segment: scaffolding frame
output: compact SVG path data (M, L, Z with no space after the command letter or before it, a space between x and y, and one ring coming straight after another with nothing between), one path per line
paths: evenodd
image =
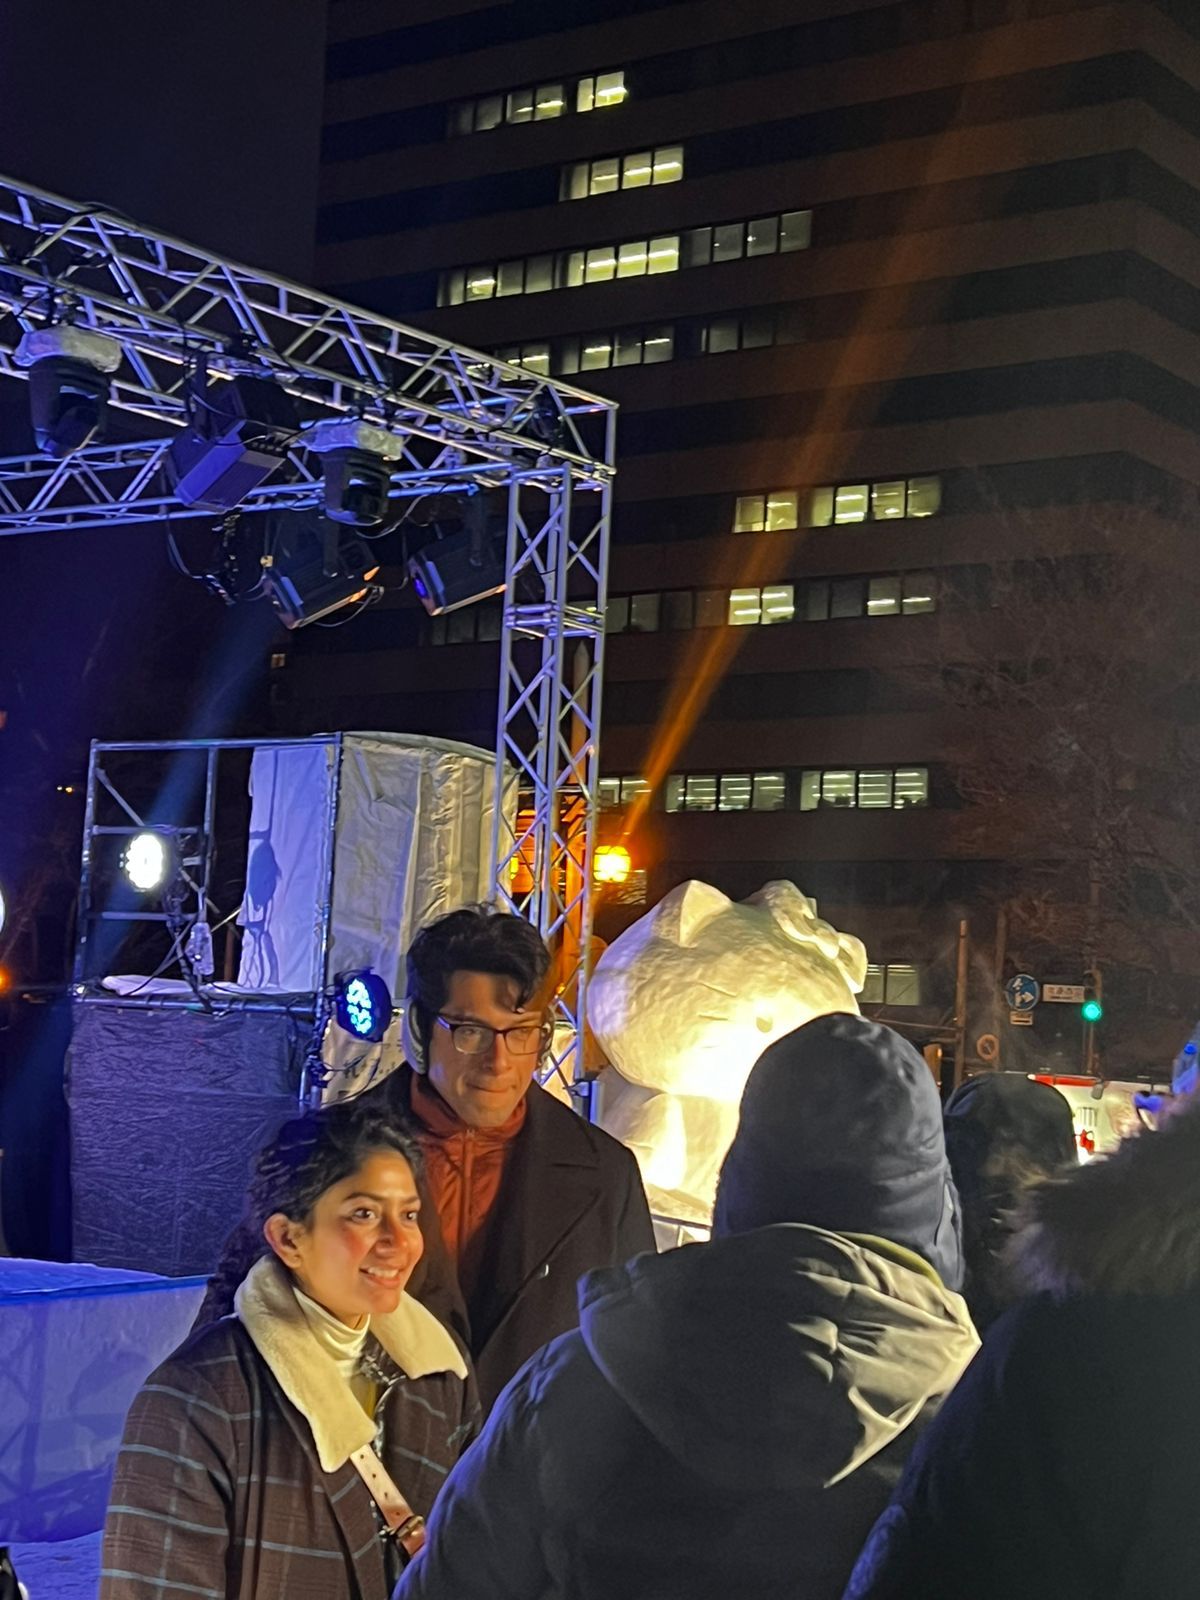
M87 447L60 461L27 455L0 460L0 535L78 530L213 515L178 503L165 468L170 446L187 419L188 383L201 368L212 381L244 375L274 380L296 400L305 425L340 418L359 418L392 434L391 493L397 499L475 489L507 490L507 575L497 717L496 781L515 768L522 794L519 825L496 825L496 899L533 921L557 954L556 1042L550 1069L571 1085L581 1074L597 799L604 619L615 457L616 403L284 279L235 262L117 215L0 176L0 376L27 377L16 355L24 334L64 321L106 336L122 347L108 395L129 436ZM244 498L239 511L311 507L321 496L320 458L306 449L302 426L273 475ZM518 863L530 881L513 882ZM91 841L85 830L84 873Z

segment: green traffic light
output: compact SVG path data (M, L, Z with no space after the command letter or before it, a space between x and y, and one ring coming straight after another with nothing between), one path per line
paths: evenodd
M1081 1014L1084 1021L1091 1023L1097 1023L1103 1016L1103 1005L1098 999L1090 998L1083 1003Z

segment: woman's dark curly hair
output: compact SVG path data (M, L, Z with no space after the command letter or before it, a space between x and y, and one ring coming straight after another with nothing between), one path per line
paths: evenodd
M423 1168L419 1147L413 1135L394 1116L360 1100L350 1100L289 1120L257 1157L242 1220L227 1239L218 1265L210 1280L195 1326L199 1327L232 1313L235 1293L256 1261L270 1251L262 1229L269 1216L280 1212L297 1223L307 1222L318 1199L332 1186L355 1173L374 1151L391 1150L405 1157L419 1181Z

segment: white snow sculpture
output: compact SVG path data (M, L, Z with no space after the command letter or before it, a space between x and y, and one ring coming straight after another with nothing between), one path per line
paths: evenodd
M640 1164L652 1212L675 1223L709 1226L719 1168L736 1129L740 1096L752 1066L768 1044L823 1013L855 1012L866 969L866 952L858 938L840 933L818 917L815 905L790 881L773 881L739 904L708 884L694 880L678 886L603 952L588 987L588 1021L610 1064L599 1078L599 1122L634 1151Z

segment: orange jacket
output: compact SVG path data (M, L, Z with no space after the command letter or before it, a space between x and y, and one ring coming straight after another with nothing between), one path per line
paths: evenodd
M523 1097L506 1123L495 1129L475 1130L463 1123L422 1074L412 1074L411 1106L426 1164L428 1188L439 1216L443 1238L466 1303L471 1305L486 1244L488 1227L514 1147L515 1138L525 1124L527 1098Z

